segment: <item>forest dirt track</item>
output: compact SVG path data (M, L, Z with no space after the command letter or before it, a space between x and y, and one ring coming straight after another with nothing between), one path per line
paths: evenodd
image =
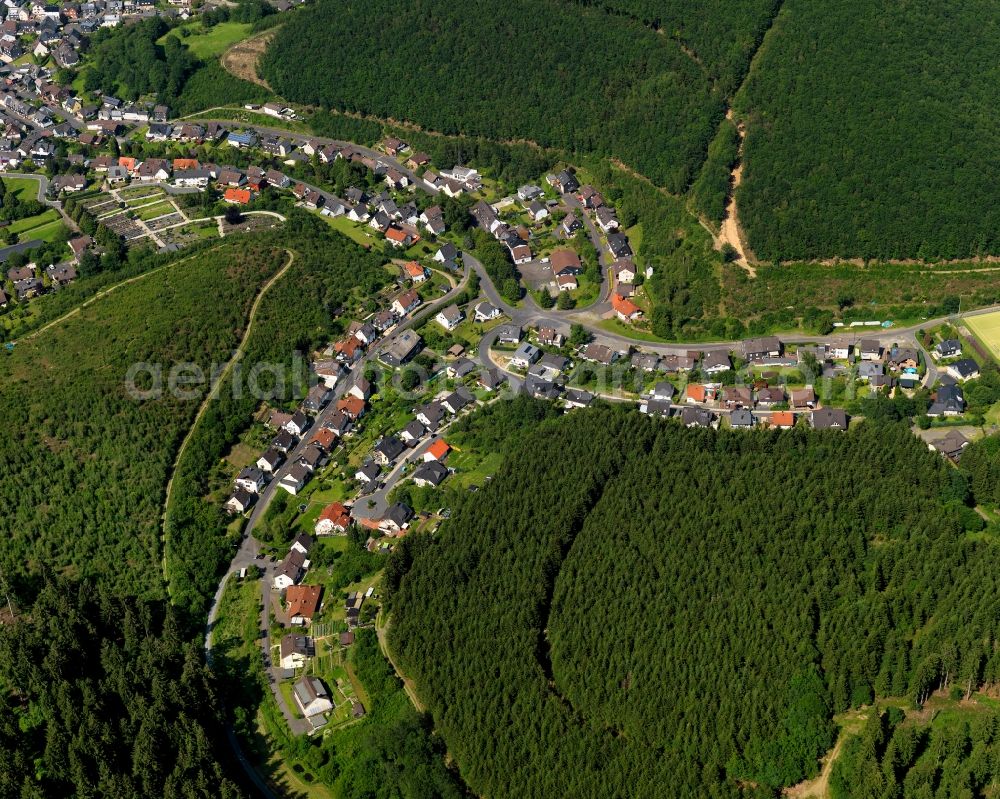
M218 374L200 406L178 450L172 465L166 489L161 520L161 532L163 547L162 567L165 582L169 585L169 578L167 572L166 541L166 517L171 498L173 483L177 468L191 438L209 404L217 396L220 387L235 365L242 357L245 351L257 312L261 302L273 285L285 275L295 261L295 253L287 249L288 259L282 268L270 278L258 293L248 315L246 327L242 338L235 352Z
M840 754L847 740L857 734L856 728L858 724L863 724L868 715L868 709L851 711L849 723L841 729L834 747L823 757L821 772L815 778L801 782L782 791L782 795L791 799L826 799L829 795L829 780L833 766Z

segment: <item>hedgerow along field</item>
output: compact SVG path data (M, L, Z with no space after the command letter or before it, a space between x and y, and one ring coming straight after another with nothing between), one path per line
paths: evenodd
M1000 657L993 648L1000 576L989 541L964 535L970 519L963 479L900 424L865 422L846 433L687 430L620 408L600 407L541 423L520 436L494 480L459 504L434 539L411 541L389 569L390 647L429 709L472 792L493 797L776 797L780 790L818 772L818 760L835 742L834 714L888 695L919 703L949 678L976 686L1000 679Z
M734 105L747 124L743 180L737 195L740 217L754 255L765 261L847 258L943 260L1000 254L1000 194L995 177L1000 167L1000 7L988 0L971 0L962 4L852 1L831 4L817 0L786 0Z
M208 374L211 362L224 362L241 338L245 318L258 288L280 265L284 252L234 241L187 258L103 297L71 317L0 354L0 406L5 422L0 428L0 447L6 459L0 474L0 495L7 509L0 517L0 566L13 585L27 585L44 572L59 572L100 581L122 593L162 597L160 518L165 486L174 453L196 411L205 385L192 387L196 399L180 399L168 393L141 402L129 396L125 381L131 365L142 362L163 365L164 382L173 364L190 361ZM140 377L138 387L149 388L150 380Z

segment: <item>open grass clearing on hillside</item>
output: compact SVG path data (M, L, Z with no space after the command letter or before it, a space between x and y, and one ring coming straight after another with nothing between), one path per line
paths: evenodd
M203 61L218 57L233 45L247 37L251 31L251 23L223 22L206 29L200 21L195 21L175 29L161 37L158 43L162 44L169 35L177 38L197 57Z

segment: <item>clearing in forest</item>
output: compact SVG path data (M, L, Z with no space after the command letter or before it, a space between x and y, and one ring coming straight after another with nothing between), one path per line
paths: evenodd
M271 29L259 35L237 43L224 52L221 58L221 62L224 69L239 78L270 89L269 84L258 75L257 63L278 29Z

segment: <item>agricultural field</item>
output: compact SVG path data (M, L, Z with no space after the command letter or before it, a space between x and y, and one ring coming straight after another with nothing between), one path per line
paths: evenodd
M987 314L963 317L963 322L989 350L996 359L1000 360L1000 311Z
M743 179L737 195L740 217L754 254L763 261L795 261L837 257L876 259L957 259L1000 254L1000 191L994 177L1000 169L1000 128L997 124L1000 90L1000 7L989 0L972 0L961 4L881 3L853 0L832 4L818 0L786 0L735 103L736 115L747 122Z

